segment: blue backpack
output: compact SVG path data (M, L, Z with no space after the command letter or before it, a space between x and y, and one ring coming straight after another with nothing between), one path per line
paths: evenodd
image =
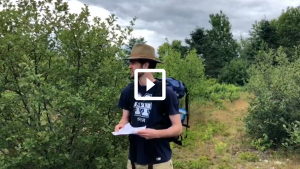
M186 85L182 82L174 78L170 77L169 77L167 78L166 79L166 87L173 89L173 90L177 95L177 99L182 99L185 95L185 109L183 108L179 108L179 110L181 117L182 126L186 127L186 132L189 127L189 111L188 98L189 94ZM154 128L158 129L162 129L167 128L170 126L170 122L169 117L168 115L164 113L164 108L165 106L164 101L153 101L157 106L162 114L164 121L159 125ZM153 96L162 96L162 87L160 87L162 84L162 79L156 79L157 81L155 82L157 86L157 87ZM135 102L134 95L134 87L133 82L130 87L131 92L130 93L130 109L133 109L133 106ZM173 142L179 145L182 145L182 135L181 135L174 138L168 138L169 142ZM187 137L187 132L185 137L186 139Z
M183 108L179 108L179 110L181 117L181 121L183 126L186 127L186 131L188 127L189 129L189 121L188 106L189 108L188 101L189 101L188 98L189 94L186 86L183 82L171 77L167 77L166 80L166 86L172 88L175 93L177 94L177 98L180 99L181 99L185 96L186 96L185 101L185 109ZM162 79L157 79L158 81L162 81ZM185 118L186 120L186 125L185 122ZM187 138L187 135L186 136Z

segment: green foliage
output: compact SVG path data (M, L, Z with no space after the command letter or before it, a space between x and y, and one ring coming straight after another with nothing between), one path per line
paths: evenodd
M276 21L277 31L277 33L280 38L278 39L281 46L282 46L292 49L290 48L294 48L294 46L299 46L300 44L299 40L300 38L300 29L299 25L300 21L300 6L296 7L287 7L285 11L282 11L282 13L278 18ZM292 54L294 53L289 53Z
M249 64L247 60L241 58L237 58L232 60L223 67L221 72L218 78L218 81L222 83L232 84L241 86L245 86L243 85L248 82L248 73L247 71L249 67Z
M231 161L230 163L230 159L232 159L232 157L230 156L226 156L222 158L221 162L218 162L218 164L216 168L217 169L233 169L234 167L233 168Z
M159 47L160 56L163 60L164 64L158 66L160 68L166 69L167 77L173 77L182 81L186 84L190 94L190 102L192 102L204 98L219 103L227 99L231 101L238 99L239 97L240 88L234 85L230 84L219 84L216 80L210 79L206 79L204 75L204 68L203 64L202 59L197 56L196 50L187 51L186 57L184 58L181 57L181 53L177 50L173 48L173 45L168 43L168 41Z
M255 153L247 152L243 152L239 154L239 158L242 160L250 162L256 162L260 159L259 158Z
M176 147L178 148L182 148L187 147L192 151L198 146L198 142L201 141L203 143L209 141L213 141L210 139L212 139L214 135L219 134L225 132L225 128L224 124L222 124L216 121L209 121L207 122L208 123L195 125L193 130L188 130L187 132L188 138L184 139L182 143L183 143L183 147ZM176 146L175 144L174 146Z
M200 27L196 27L195 30L191 31L190 36L190 38L186 38L185 41L187 45L188 43L188 48L190 49L194 49L196 50L198 55L205 56L206 52L205 50L208 46L209 47L207 43L207 39L208 37L206 29Z
M283 125L284 128L287 133L288 133L289 137L289 138L286 139L285 142L281 143L284 144L282 145L291 149L299 149L300 143L300 121L297 120L291 123L292 124Z
M212 78L217 78L225 64L238 56L237 49L238 51L238 45L237 41L233 39L233 36L231 32L231 25L227 16L220 10L220 13L214 14L209 15L210 19L209 23L211 24L212 28L208 30L201 28L196 28L191 34L191 39L186 39L186 43L188 44L190 49L196 49L198 55L202 57L205 65L205 74Z
M279 38L276 31L277 31L276 26L276 21L274 20L269 21L264 19L260 21L259 26L258 35L261 39L263 41L267 43L268 47L275 49L279 47L278 44L278 38Z
M284 129L284 125L288 125L295 121L300 120L299 106L300 78L299 70L300 66L300 61L299 59L294 62L290 62L287 57L280 47L275 53L272 49L268 52L260 52L257 58L255 65L251 66L249 72L251 76L247 88L254 96L250 101L249 114L245 119L247 132L256 140L260 138L264 139L266 135L269 141L265 143L271 143L272 141L275 145L279 145L289 137L288 132Z
M270 48L275 49L279 47L278 40L279 36L277 34L276 20L271 20L271 21L264 19L260 20L262 21L257 22L257 21L253 24L252 31L250 31L250 35L254 46L255 46L257 51L258 51L259 47L262 42L265 42L268 46Z
M262 50L262 45L264 45L266 49L265 51L268 51L268 48L276 50L281 46L289 59L289 60L293 60L292 56L297 49L295 47L300 45L299 41L300 35L299 23L300 19L300 7L287 7L285 11L282 11L281 15L278 18L270 20L262 19L261 21L257 21L252 25L252 30L249 32L250 36L247 40L247 44L243 51L241 52L248 61L251 62L253 61L259 50ZM243 43L246 41L242 42Z
M224 162L223 162L217 166L217 169L233 169L233 166L228 163Z
M181 59L185 58L188 50L188 47L186 46L184 46L180 43L183 43L179 40L173 40L171 44L170 44L166 38L167 42L164 43L160 46L158 48L159 59L162 61L164 60L163 56L168 54L166 53L169 52L165 49L171 47L174 51L179 52L181 55Z
M239 48L239 52L241 59L245 60L250 64L254 64L255 59L260 51L265 51L269 50L267 43L261 40L257 37L259 35L255 35L255 34L246 39L241 38L240 46ZM252 37L253 36L255 37Z
M217 134L221 133L225 131L224 124L220 123L217 121L209 121L199 129L203 131L200 133L202 133L200 137L202 141L210 141L213 137L216 133Z
M226 151L227 145L227 143L219 142L220 143L216 143L214 146L215 150L218 154L222 154Z
M213 163L209 158L205 156L201 156L200 158L196 160L192 160L188 161L188 167L186 168L191 169L202 169L209 168L212 164L213 166Z
M240 96L240 94L241 88L237 86L230 84L224 84L216 83L216 82L214 83L208 87L207 88L205 92L205 96L207 99L217 103L222 103L223 100L227 100L232 101L237 100Z
M180 169L184 169L186 165L185 162L186 161L180 160L175 160L173 163L173 167L176 168Z
M122 63L118 61L116 56L122 57L121 48L127 36L132 30L130 26L122 30L119 25L115 25L116 17L112 15L104 20L95 17L91 25L88 19L90 15L87 5L83 8L80 14L73 14L68 12L68 4L60 1L30 1L26 0L17 3L18 9L7 1L1 1L0 24L0 52L0 136L1 167L9 169L28 168L34 169L45 168L122 168L126 163L124 153L129 144L121 138L112 135L113 127L120 118L119 111L115 106L120 91L127 82L125 73Z
M259 138L256 140L252 140L251 145L251 146L260 151L264 151L272 147L273 143L273 142L269 140L268 136L265 134L263 134L263 138Z
M185 83L188 89L190 95L189 97L189 101L192 102L197 99L204 95L205 88L206 82L204 76L204 67L202 61L202 59L197 56L196 50L194 50L188 51L185 58L181 58L181 53L175 50L172 45L165 45L168 43L165 43L165 44L159 47L161 55L159 56L163 58L163 60L164 64L159 65L158 69L159 68L165 69L167 78L168 77L172 77L180 80Z

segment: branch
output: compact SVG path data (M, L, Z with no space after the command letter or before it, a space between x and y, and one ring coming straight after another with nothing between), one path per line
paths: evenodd
M70 29L73 35L74 40L76 47L76 53L78 58L77 61L77 73L76 80L77 84L76 89L78 93L79 87L79 78L80 64L81 54L79 50L79 45L78 47L77 39L74 32L71 28L70 23L69 25ZM69 145L73 145L72 144L76 136L76 135L75 131L76 133L75 123L72 128L72 135L69 142ZM75 119L79 120L81 115L79 111L78 114L75 114Z
M109 114L110 116L111 106L109 106L107 114L108 116L109 121L108 124L110 125L112 121L112 119L111 121Z
M17 88L16 93L20 96L25 109L28 113L29 115L30 120L34 121L33 120L33 119L30 114L31 114L29 109L23 98L23 94L21 93L20 88L18 82L17 76L15 71L14 70L12 61L10 59L11 65L11 67L9 67L11 72L12 72L16 85ZM10 51L10 47L8 44L8 51ZM31 125L27 122L29 126Z
M0 149L0 152L5 155L7 155L4 151Z
M50 130L54 131L53 130L52 127L52 123L47 109L46 102L45 100L44 103L44 109L46 112L47 118L49 125Z
M79 48L76 37L74 31L72 31L75 44L77 49L76 50L77 58L78 56L77 63L77 75L76 82L77 80L77 85L79 85L79 78L80 64L81 54L79 50Z
M47 100L48 105L52 108L53 108L52 104L48 101ZM61 116L64 116L60 110L53 110L59 112Z

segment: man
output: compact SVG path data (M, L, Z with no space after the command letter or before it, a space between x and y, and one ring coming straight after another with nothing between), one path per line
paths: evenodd
M174 91L170 88L166 88L166 99L164 100L167 106L164 109L169 118L170 126L164 129L152 129L163 120L162 114L162 109L159 110L156 104L150 101L135 101L134 106L130 108L130 84L124 88L121 94L118 106L123 109L123 113L122 118L119 123L115 128L115 132L119 130L131 120L131 125L134 127L141 127L146 126L146 129L140 131L135 135L129 135L130 145L130 149L127 169L151 169L149 168L158 169L173 169L172 158L172 153L169 142L165 139L175 137L182 133L182 127L178 104L179 101ZM134 71L137 69L152 69L156 68L156 64L161 62L156 60L154 48L146 44L136 44L133 48L129 59L130 63L129 67L131 71L131 78L134 78ZM144 72L140 72L138 75L138 91L140 96L147 97L153 96L157 85L146 91L146 83L147 79L157 84L157 82L152 73Z

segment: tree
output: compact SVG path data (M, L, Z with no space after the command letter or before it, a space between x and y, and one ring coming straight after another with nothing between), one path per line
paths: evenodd
M171 48L170 47L177 52L179 52L181 56L180 59L185 58L188 51L188 47L186 46L184 46L180 43L183 43L179 40L173 40L171 44L168 41L168 39L165 40L168 42L163 43L160 47L159 45L158 50L159 58L162 62L164 58L163 57L166 53L167 55L168 50L164 50L167 48Z
M183 46L181 41L179 40L173 40L171 46L172 44L173 49L178 52L181 53L181 58L185 58L187 54L188 50L187 46Z
M197 99L202 96L204 97L205 92L205 86L204 67L202 59L198 57L198 56L195 49L192 50L187 52L185 58L181 58L181 54L177 49L177 48L167 42L158 47L160 48L159 49L160 57L163 58L164 64L158 65L159 68L163 68L166 72L166 76L169 77L173 77L185 83L189 91L190 96L189 97L189 101L191 102L196 99Z
M128 82L122 64L115 56L122 55L121 47L132 30L131 25L123 29L117 24L115 14L101 21L97 16L93 20L92 25L87 18L91 15L86 5L79 14L73 14L69 12L67 3L59 0L55 1L33 1L25 0L17 2L17 8L9 1L1 1L0 24L0 124L0 165L4 168L29 168L33 169L48 168L122 168L126 163L126 156L127 142L118 137L114 137L111 133L120 117L119 111L116 107L119 93Z
M277 21L278 33L280 37L280 44L283 46L288 47L292 47L300 45L300 40L299 42L300 36L300 30L299 26L300 20L300 6L296 7L287 7L286 11L283 11L282 13L279 17Z
M268 21L270 20L263 19L262 20L258 22L257 21L252 25L252 29L253 30L249 31L250 37L246 39L242 39L241 44L243 47L242 51L240 51L240 55L250 63L252 64L254 62L255 58L258 54L258 51L267 51L270 49L275 49L275 50L279 47L278 38L276 27L276 21L274 20Z
M300 47L300 25L299 27L300 19L300 6L296 7L287 7L286 11L283 11L276 21L277 33L279 37L278 39L279 45L283 47L284 52L288 55L289 59L292 59L293 53L294 55L295 47Z
M258 53L259 50L269 51L267 50L271 49L277 50L280 46L285 53L286 53L288 58L292 61L293 59L294 53L297 49L296 48L300 46L300 40L299 42L300 34L299 24L300 20L300 7L287 7L286 11L283 11L281 15L278 18L270 20L263 19L260 21L254 23L250 32L250 36L247 41L249 42L247 47L243 52L248 61L253 62L255 57Z
M207 31L203 28L197 27L195 30L190 33L190 39L186 38L185 41L188 45L189 47L187 48L192 49L196 49L198 55L201 56L206 56L206 50L208 47L207 40Z
M279 47L278 42L278 37L276 27L276 21L274 20L269 21L267 20L262 20L260 23L260 29L258 31L258 35L261 39L263 41L267 44L269 48L276 49Z
M278 146L290 139L292 133L288 133L284 127L285 125L288 126L294 122L300 121L299 105L300 79L299 69L300 61L298 56L294 56L298 59L294 62L290 62L287 57L287 56L283 51L281 46L278 50L260 51L255 65L252 65L249 72L250 74L249 84L247 84L248 91L254 94L254 97L250 101L249 113L245 119L247 132L255 139L264 139L265 136L268 142ZM299 50L294 54L299 56ZM277 62L276 66L271 63ZM295 142L300 140L291 140Z
M198 28L190 34L192 38L186 39L186 43L188 44L190 49L196 49L199 56L203 58L205 66L205 74L213 78L217 78L220 73L221 69L225 66L225 64L229 62L233 59L238 57L238 43L233 38L231 31L231 26L228 18L221 10L219 14L210 14L210 23L213 29L207 30L203 28Z
M248 82L248 72L249 65L248 61L242 58L236 58L232 60L223 67L221 72L218 78L219 82L223 82L228 84L232 84L236 85L243 86Z
M211 14L210 17L210 21L209 21L212 26L212 29L207 31L208 37L207 44L209 44L209 47L207 51L206 55L204 55L206 68L205 70L207 75L211 76L209 77L217 78L220 73L222 68L229 62L233 59L238 57L238 53L237 52L238 46L237 42L233 39L233 36L231 32L231 25L229 21L229 18L221 11L220 10L220 14Z
M140 38L133 37L132 36L129 40L128 44L125 45L125 53L128 57L129 56L131 52L133 47L135 46L133 45L140 44L140 43L143 44L147 43L147 41L145 41L144 37L138 37Z

